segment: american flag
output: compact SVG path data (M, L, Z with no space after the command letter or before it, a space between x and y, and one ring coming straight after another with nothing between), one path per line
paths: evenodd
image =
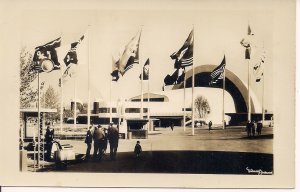
M189 35L184 44L178 51L173 53L170 57L175 60L174 68L178 69L180 68L187 67L193 65L193 54L194 36L194 31L192 30Z
M214 84L218 82L218 80L223 79L224 77L224 72L226 64L225 54L224 57L220 65L217 67L212 71L210 77L211 75L211 79L210 84Z

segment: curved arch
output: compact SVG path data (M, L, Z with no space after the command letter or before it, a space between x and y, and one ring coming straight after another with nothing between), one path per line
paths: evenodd
M232 97L234 101L235 107L237 113L247 113L248 109L248 90L244 82L237 77L234 73L227 69L226 70L226 80L225 89ZM210 87L209 85L210 79L210 73L218 66L214 65L203 65L195 67L195 87ZM257 101L256 97L250 89L251 109L251 113L255 113L259 108L260 110L259 104ZM192 83L192 69L190 69L190 70L186 72L186 87L191 87ZM223 84L222 81L217 82L212 88L223 88ZM175 85L171 88L174 89L179 89L183 88L183 83L180 84L176 85Z

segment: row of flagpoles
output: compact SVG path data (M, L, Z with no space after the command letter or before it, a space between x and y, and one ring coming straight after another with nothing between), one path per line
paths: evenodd
M89 32L89 29L86 34L81 37L78 41L69 45L70 48L64 58L65 68L59 62L56 49L61 46L61 38L56 39L44 45L36 47L33 59L34 65L34 69L38 74L38 89L40 89L40 73L45 72L50 72L54 70L61 70L60 87L61 87L60 126L60 131L62 131L63 113L63 83L75 75L76 66L80 60L77 56L77 51L83 41L88 41L87 51L88 65L89 67L89 38L85 38ZM192 67L192 121L192 135L194 135L194 126L195 119L194 115L195 111L194 96L195 77L194 64L194 29L192 29L188 37L181 48L176 52L170 55L171 59L175 61L174 66L175 72L171 75L167 75L164 80L165 85L171 85L183 83L184 91L183 105L184 125L184 130L186 130L186 75L185 77L186 68ZM111 99L112 95L112 82L116 82L135 64L140 64L140 44L142 28L129 42L126 46L123 53L117 59L113 59L112 65L113 69L112 73L110 74L112 78L110 82L110 122L112 122L112 103ZM252 42L253 34L249 25L248 26L248 35L241 41L241 45L245 47L245 58L248 64L248 120L251 120L250 82L250 69L251 49L255 46ZM211 77L210 86L218 82L218 80L223 80L223 106L222 113L223 127L224 129L225 118L224 120L225 113L224 108L225 98L225 68L226 64L225 55L220 65L215 68L211 73ZM144 65L141 65L141 72L140 76L141 84L141 96L140 117L143 118L144 111L143 108L143 81L148 79L148 105L150 100L149 89L150 79L149 75L150 67L150 59L148 58ZM254 72L256 75L256 82L264 81L263 74L263 65L265 61L265 53L262 53L258 63L256 62L253 68ZM87 120L88 128L90 125L90 75L88 75L88 99ZM76 92L76 75L74 81L74 126L76 129L76 111L77 107ZM38 92L38 118L40 122L40 92ZM264 92L262 95L262 120L264 120L264 105L263 107ZM148 106L147 118L149 122L150 117ZM88 66L88 74L90 70ZM263 84L263 92L264 90L264 82Z

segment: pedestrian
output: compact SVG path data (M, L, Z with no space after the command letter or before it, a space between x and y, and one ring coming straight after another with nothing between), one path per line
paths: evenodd
M250 137L251 137L251 124L250 120L248 120L246 126L247 136Z
M105 154L107 149L108 139L108 129L107 128L103 128L105 138L104 136L104 140L103 153L104 154Z
M209 129L209 132L212 128L212 121L209 121L208 125Z
M87 162L90 158L90 153L93 137L91 131L92 126L91 125L88 129L87 133L86 134L85 142L87 146L86 155L85 160L87 160Z
M50 128L50 126L47 126L45 135L46 149L46 155L45 159L48 160L52 159L51 158L51 154L53 142L54 134L54 130L51 131Z
M94 159L96 159L101 160L102 158L104 142L104 139L105 135L99 124L98 127L95 127L94 134L93 133L94 145L94 156L93 154Z
M260 136L261 134L262 129L263 125L261 121L260 120L257 124L257 128L256 129L257 131L257 135Z
M110 123L110 125L108 129L108 138L110 146L110 159L112 160L116 160L116 155L118 146L119 136L119 131L115 126L114 128L113 123Z
M140 144L140 141L137 141L137 142L134 149L135 157L138 158L139 158L142 151L142 148Z
M251 124L251 129L252 135L254 138L255 134L256 124L254 120L253 120Z
M174 128L174 123L172 122L171 121L170 125L172 132Z

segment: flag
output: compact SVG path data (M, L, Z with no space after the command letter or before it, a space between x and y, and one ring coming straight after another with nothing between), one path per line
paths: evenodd
M143 67L143 80L149 80L149 66L150 62L149 58L148 58ZM141 79L141 75L140 73L139 79Z
M71 48L67 54L64 59L64 63L65 63L67 67L71 64L77 64L78 62L77 56L77 52L76 51L79 44L83 41L84 37L84 34L77 42L71 43Z
M119 77L119 73L118 66L119 65L118 62L120 61L116 61L113 56L112 59L112 71L111 75L112 77L112 81L118 81Z
M194 31L192 30L189 35L187 39L184 43L182 47L176 52L174 52L171 56L170 55L171 59L175 60L174 67L176 69L182 68L184 67L191 66L193 63L193 54L194 36Z
M245 59L251 59L251 47L253 47L252 42L252 37L254 34L253 35L252 31L250 27L250 25L248 25L248 29L247 36L241 40L240 44L244 47L245 47Z
M81 60L83 60L82 56L78 56L78 50L85 37L85 35L83 35L79 40L75 42L70 44L69 50L65 56L63 60L66 66L66 68L60 80L59 84L63 83L74 76L75 76L77 69L78 62L85 63ZM88 53L83 53L86 54Z
M184 68L179 68L181 69L176 69L174 73L171 75L168 74L164 79L164 82L166 86L168 85L172 85L179 84L184 81L185 77L185 75Z
M60 64L58 61L58 59L56 49L58 47L60 47L61 43L61 37L58 38L44 45L36 47L35 50L35 52L33 58L34 66L33 70L40 72L50 72L53 70L61 69L60 68Z
M219 79L223 79L225 67L226 65L226 63L225 54L224 57L220 65L217 67L212 71L210 77L211 75L211 80L209 84L211 85L217 83Z
M251 35L252 35L252 33L250 25L248 23L248 33L246 34Z
M124 73L134 66L132 65L134 64L138 64L139 62L139 46L141 34L141 31L134 36L126 46L124 50L122 55L120 56L119 60L115 62L115 67L123 77ZM117 72L112 72L115 73Z
M254 77L255 75L255 80L256 82L260 82L261 79L263 75L264 70L265 56L265 51L263 51L258 62L254 65L253 69Z

